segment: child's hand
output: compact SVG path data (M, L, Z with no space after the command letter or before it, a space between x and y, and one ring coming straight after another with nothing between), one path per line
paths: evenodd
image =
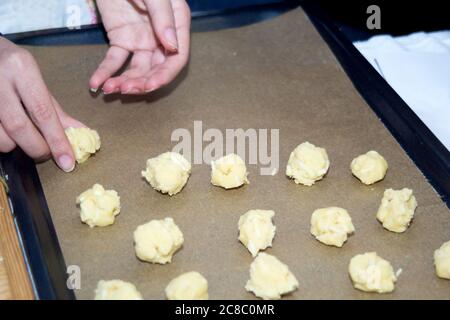
M189 55L190 10L185 0L96 0L110 41L110 47L105 58L93 75L90 81L90 88L95 91L103 85L104 94L119 92L123 94L142 94L156 90L172 81L187 63ZM129 67L125 72L118 76L112 77L123 65L131 53L133 54Z
M33 159L42 160L52 156L63 171L70 171L74 168L75 162L72 150L63 129L70 126L79 127L84 125L65 114L47 88L43 80L38 66L31 54L5 39L0 37L0 152L4 153L12 151L17 145Z

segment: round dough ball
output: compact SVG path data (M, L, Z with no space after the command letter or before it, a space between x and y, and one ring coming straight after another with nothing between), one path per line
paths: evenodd
M102 280L98 282L97 287L95 291L95 300L143 300L142 296L135 286L131 283L120 280L110 280L108 281Z
M308 186L312 186L317 181L322 179L329 169L330 162L326 150L323 148L318 147L308 142L304 142L296 147L291 153L288 162L286 170L286 175L291 178L293 178L296 184L302 184Z
M173 254L181 247L184 241L183 235L182 233L172 218L166 218L162 220L153 220L145 224L138 226L134 233L135 250L137 257L141 260L153 263L165 264L171 262Z
M381 203L377 213L377 218L387 230L398 233L404 232L410 224L417 206L416 200L411 189L405 188L401 190L386 189L384 193Z
M211 182L213 185L222 187L226 189L230 189L239 187L245 184L250 184L247 178L248 172L245 163L237 154L230 154L211 162L212 169L211 176Z
M350 167L353 174L355 176L364 184L369 185L384 179L388 168L388 164L386 160L378 152L374 151L370 151L365 154L359 156L352 160Z
M363 254L357 255L352 258L349 265L349 273L354 286L357 289L367 292L388 293L394 290L397 279L392 266L390 262L379 257L376 252L369 252Z
M89 128L81 127L83 128L78 128L69 127L65 131L67 137L72 147L76 161L80 164L86 161L91 155L96 153L100 149L101 145L100 138L98 132Z
M193 272L188 272L181 275L172 280L168 285L165 290L166 295L168 300L208 300L208 283L206 279L198 272L192 271Z
M89 225L91 228L108 226L113 224L115 220L115 216L120 213L120 198L115 190L105 190L103 186L99 184L95 184L92 188L85 191L77 197L76 202L80 208L80 215L81 221Z
M347 234L352 234L355 230L350 216L345 209L337 207L329 207L315 210L312 215L311 220L311 227L310 232L315 236L317 240L327 245L341 247L347 239Z
M180 192L187 182L191 172L191 164L180 154L173 152L166 152L154 158L148 159L146 170L141 173L143 176L153 188L163 193L167 193L171 196Z
M251 210L240 217L238 224L239 232L239 240L245 245L254 258L258 253L258 252L272 246L272 241L275 235L276 228L272 222L275 212L271 210Z
M250 278L245 287L246 291L253 292L256 296L265 300L272 299L280 299L281 295L289 293L297 289L299 284L295 276L291 272L288 267L274 256L262 252L255 258L250 267Z
M449 241L445 243L442 246L434 252L434 262L437 276L444 279L450 279L450 241Z

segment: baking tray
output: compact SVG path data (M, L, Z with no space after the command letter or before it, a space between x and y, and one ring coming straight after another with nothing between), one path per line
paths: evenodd
M240 214L254 207L275 209L278 234L270 251L289 265L301 282L300 290L286 298L377 298L381 296L360 293L352 288L346 273L346 266L351 256L362 251L375 250L404 270L395 292L382 298L448 298L448 282L435 278L432 266L432 251L449 237L448 209L417 168L357 93L329 50L301 11L297 10L268 22L240 29L193 35L192 61L189 68L175 84L146 101L134 98L126 99L91 97L82 85L72 84L73 79L84 79L100 59L105 48L89 47L34 49L52 91L68 110L100 131L104 144L101 152L70 176L59 173L52 162L38 166L39 177L32 162L19 152L3 157L4 169L10 177L13 204L21 203L16 211L24 238L33 276L41 298L74 298L65 285L65 264L79 264L83 273L82 289L76 297L89 299L100 275L90 271L101 270L101 278L120 278L136 282L146 298L163 298L164 285L176 274L193 269L203 272L210 281L211 298L253 298L243 290L251 257L237 241L237 220ZM205 165L195 166L191 179L182 193L170 199L151 190L138 176L147 158L171 148L170 133L177 128L192 129L192 120L203 120L206 128L280 128L280 173L273 177L258 176L258 167L250 166L250 185L238 190L225 191L209 186L209 168ZM155 266L141 263L134 257L131 234L137 224L166 215L173 216L186 236L185 246L174 258L170 266ZM124 207L116 225L110 228L91 230L80 223L74 203L75 196L96 181L120 191ZM327 178L312 188L297 186L282 175L290 150L305 139L329 149L332 166ZM420 205L413 226L402 236L390 234L376 223L374 216L384 188L404 186L414 188ZM327 248L313 240L308 232L310 215L315 208L328 205L340 205L350 210L358 231L342 249ZM349 174L348 165L353 156L374 147L385 155L391 166L387 178L373 187L364 187ZM111 126L133 114L141 120L144 106L152 115L154 129L142 130L136 122ZM336 122L344 113L346 121L332 131L322 121ZM133 143L114 133L115 129L127 133ZM65 69L64 75L55 80L51 73ZM340 55L358 56L348 47ZM190 223L209 221L201 228L194 228ZM398 117L395 127L404 125L407 120ZM316 19L312 18L324 35L334 32L321 29ZM65 55L67 60L58 64L56 57ZM192 86L202 92L192 97ZM364 96L374 109L377 99L371 100ZM104 119L105 112L117 120ZM47 202L43 196L40 180L44 186ZM124 145L134 152L121 152ZM63 249L64 259L59 247L56 234ZM313 126L299 133L303 126ZM223 284L224 274L230 279ZM120 170L111 170L111 163ZM267 45L277 43L268 51ZM252 115L242 119L242 113ZM394 105L387 103L383 110ZM276 83L265 83L270 78ZM375 134L362 135L361 131ZM419 271L424 277L416 278Z

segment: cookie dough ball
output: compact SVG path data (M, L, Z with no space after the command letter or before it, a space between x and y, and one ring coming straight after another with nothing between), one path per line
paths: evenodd
M145 224L138 226L134 233L135 250L137 257L141 260L153 263L165 264L171 262L173 254L181 247L184 241L183 235L182 233L172 218L166 218L162 220L153 220Z
M328 171L330 163L326 150L323 148L318 147L308 142L304 142L296 147L291 153L288 162L286 170L286 175L291 178L293 178L296 184L302 184L308 186L312 186L316 181L321 180Z
M147 166L145 171L142 171L142 175L152 187L162 193L166 193L171 196L180 192L187 182L191 172L191 164L180 154L173 152L166 152L156 157L147 160Z
M275 235L276 228L272 222L275 212L271 210L251 210L240 217L238 224L239 232L239 240L245 245L254 258L258 253L258 252L272 246L272 241Z
M327 208L318 209L313 212L311 219L311 228L310 230L311 234L315 236L317 240L327 245L341 247L347 239L347 236L355 231L351 218L346 209L335 207L329 207Z
M378 152L374 151L370 151L365 154L359 156L352 160L350 167L353 174L355 176L363 183L367 185L370 185L381 180L385 177L388 167L387 161Z
M397 279L392 266L389 261L385 260L378 256L376 252L370 252L358 255L357 255L352 258L349 265L349 273L352 281L355 288L366 292L387 293L394 290Z
M411 189L405 188L401 190L386 189L384 193L381 203L377 213L377 218L387 230L398 233L404 232L410 224L417 206L416 200Z
M110 280L108 281L102 280L98 282L97 287L95 291L95 300L143 300L142 296L135 286L131 283L126 282L121 280Z
M108 226L113 224L115 220L115 216L119 214L121 208L120 205L120 198L115 190L105 190L103 186L99 184L95 184L92 188L85 191L77 197L76 202L80 208L80 213L81 221L89 225L91 228Z
M448 279L450 279L450 241L444 243L441 247L434 252L434 262L437 276L441 278Z
M65 130L66 135L72 147L76 161L80 164L86 161L91 155L96 153L101 147L101 143L99 135L97 131L84 127L80 128L76 128L70 127Z
M172 280L168 285L165 290L166 295L168 300L208 300L208 283L206 279L198 272L192 271L193 272L188 272L181 275Z
M253 292L256 296L265 300L272 299L280 299L283 294L289 293L297 289L299 284L295 276L291 272L287 266L274 256L264 253L259 253L258 255L252 263L250 267L250 278L245 287L246 291Z
M244 162L241 157L236 154L230 154L211 162L212 169L211 178L211 182L213 185L222 187L226 189L230 189L239 187L245 184L249 184L247 177L248 174L246 166Z

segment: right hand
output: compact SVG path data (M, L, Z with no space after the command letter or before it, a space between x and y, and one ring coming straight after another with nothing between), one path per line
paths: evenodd
M75 159L72 149L64 131L68 127L84 127L82 123L72 118L65 113L46 87L37 63L29 52L17 46L4 38L0 37L0 153L10 152L18 146L28 155L39 162L51 156L62 170L68 172L72 171L75 165Z
M190 41L190 26L191 16L189 7L185 0L97 0L97 4L109 41L110 48L107 53L105 58L91 78L90 87L94 92L101 87L105 94L121 92L123 94L146 94L167 85L175 78L188 62ZM130 54L133 54L127 69L121 75L116 74L126 62Z

